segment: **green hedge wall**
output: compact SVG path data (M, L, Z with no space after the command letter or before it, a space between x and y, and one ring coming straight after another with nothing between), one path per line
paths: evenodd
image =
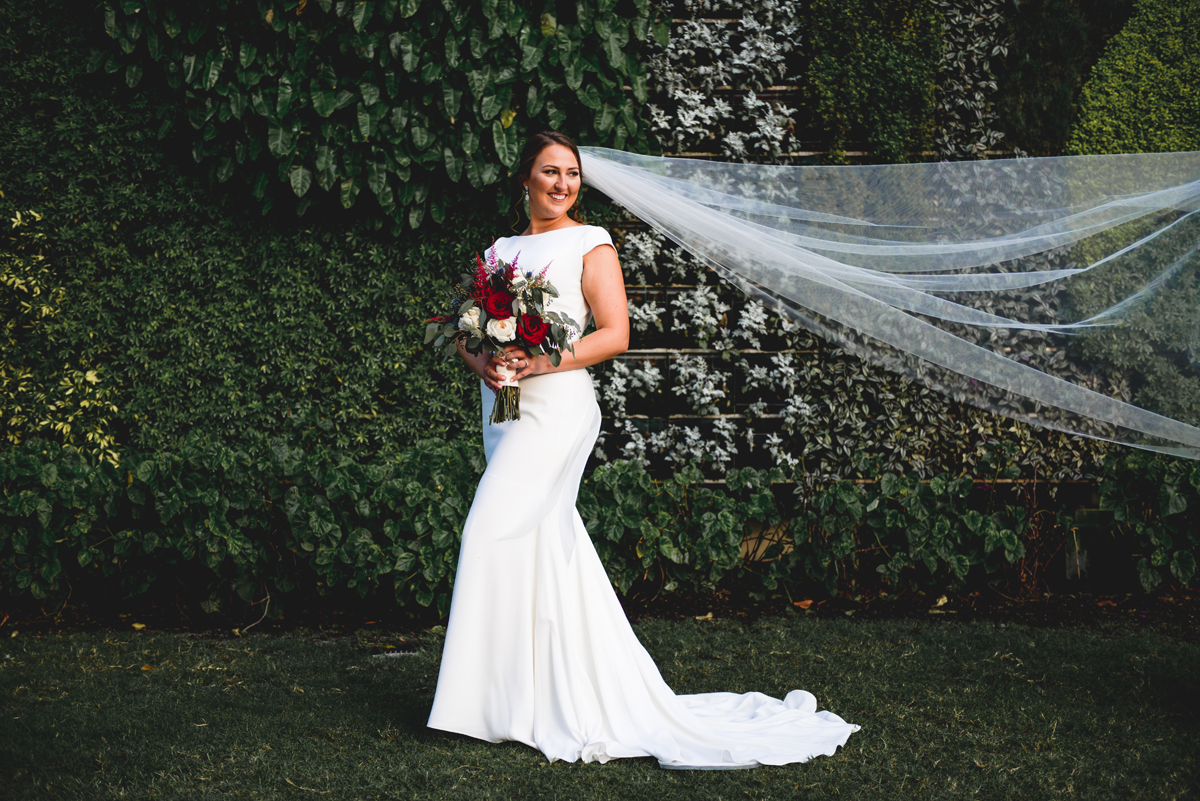
M74 2L18 6L0 36L0 110L6 121L5 157L0 162L0 211L6 219L36 211L47 286L63 292L55 314L6 332L22 364L55 367L34 371L32 391L53 391L62 365L87 367L118 408L101 434L115 437L114 448L147 451L172 445L194 428L234 444L306 426L331 445L368 451L403 446L419 438L478 431L478 393L467 372L421 347L422 319L468 258L504 228L493 207L463 205L450 211L451 226L423 228L398 239L376 231L369 222L349 216L298 220L289 212L264 216L247 192L211 192L202 173L188 169L189 159L156 135L159 102L84 70L90 23ZM42 436L74 442L53 429L61 416L39 430ZM5 284L4 304L18 303L17 290ZM320 419L333 423L327 430L311 424Z
M1036 156L1057 156L1063 154L1079 112L1081 90L1109 40L1123 28L1133 8L1133 0L1024 0L1018 4L1008 4L1005 12L1012 38L1008 54L997 66L998 89L995 106L999 116L998 124L1005 133L1004 143Z
M1113 38L1082 91L1079 115L1066 150L1072 154L1163 152L1200 150L1200 25L1200 3L1195 0L1139 0L1126 27ZM1080 338L1079 348L1086 358L1104 370L1129 377L1135 403L1164 414L1200 425L1200 364L1196 359L1195 338L1200 319L1195 300L1200 292L1200 273L1194 252L1181 270L1163 290L1136 311L1127 324ZM1193 218L1144 248L1139 261L1129 260L1120 273L1098 281L1085 277L1072 285L1071 301L1085 314L1108 307L1145 283L1187 251L1200 228ZM1108 233L1109 241L1126 242L1138 237L1139 225L1133 222Z
M593 0L563 5L512 0L255 0L214 0L200 4L167 0L112 0L104 4L104 26L114 45L95 54L92 68L122 73L130 87L139 86L148 73L165 80L179 112L164 115L160 137L175 123L188 126L192 155L218 183L240 175L269 206L280 196L300 199L294 205L301 214L323 195L349 209L361 194L374 196L373 218L391 220L393 233L420 226L427 212L439 224L462 202L490 201L496 190L477 191L509 175L527 134L554 127L592 144L638 149L647 144L641 115L647 98L647 77L639 49L653 32L666 37L665 20L652 18L650 0Z
M402 608L448 610L461 531L483 464L476 451L437 441L424 440L387 459L359 459L319 444L309 447L280 437L244 451L193 436L176 450L127 454L121 467L36 438L0 453L0 585L9 596L111 598L115 586L130 597L152 590L211 611L233 590L246 602L270 599L276 615L295 600L348 591ZM1000 495L997 482L1020 472L998 450L975 476L941 474L928 481L885 471L874 485L841 481L792 493L779 486L780 471L732 470L722 486L703 484L701 471L690 465L667 480L654 480L634 463L621 462L597 468L580 489L579 508L610 577L620 592L706 593L734 582L761 597L791 597L823 587L829 592L858 588L973 589L986 583L1003 592L1037 594L1073 520L1056 522L1034 493ZM1145 556L1138 568L1148 590L1164 578L1184 585L1195 579L1200 503L1200 465L1178 463L1165 467L1141 454L1108 461L1103 503Z

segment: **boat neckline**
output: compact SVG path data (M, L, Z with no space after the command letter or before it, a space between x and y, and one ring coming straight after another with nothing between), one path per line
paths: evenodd
M521 238L528 238L575 229L589 227L587 224L580 224L579 225L569 226L542 232L535 234L518 234L508 238L520 239Z

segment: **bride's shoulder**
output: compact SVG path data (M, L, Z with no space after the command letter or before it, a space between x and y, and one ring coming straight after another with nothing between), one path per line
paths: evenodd
M583 245L582 252L586 254L595 248L604 245L612 246L613 242L612 237L606 229L598 226L588 225L582 225L580 235Z

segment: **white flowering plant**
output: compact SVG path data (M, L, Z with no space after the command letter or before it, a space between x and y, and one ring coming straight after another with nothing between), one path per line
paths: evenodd
M549 264L536 273L529 271L522 273L518 268L519 254L509 264L499 258L493 246L486 261L477 255L475 270L454 287L443 314L427 320L425 343L444 350L448 357L456 353L460 342L466 351L475 355L485 352L503 352L506 346L515 345L533 355L546 354L555 367L561 363L561 351L565 349L573 353L573 342L580 330L578 323L568 316L547 308L551 298L558 297L558 292L546 277ZM493 408L490 423L519 419L519 388L513 372L501 367L500 371L505 377Z

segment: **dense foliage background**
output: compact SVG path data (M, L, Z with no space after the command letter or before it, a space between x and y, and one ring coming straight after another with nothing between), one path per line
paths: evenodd
M524 134L553 123L585 143L791 163L980 156L989 147L1060 153L1070 118L1072 150L1197 148L1194 3L1043 0L1008 9L995 2L699 3L677 9L636 2L527 3L412 0L195 4L56 1L10 7L0 30L0 110L6 122L0 201L7 232L0 241L0 483L0 588L41 597L161 591L212 609L230 599L314 599L326 592L378 593L400 604L445 608L459 528L480 468L478 394L466 371L421 347L422 319L473 253L514 223L503 184ZM738 580L767 595L804 586L967 586L988 580L1013 592L1035 592L1074 522L1050 513L1043 478L1094 475L1147 585L1193 578L1197 474L1128 456L959 407L815 340L735 295L639 225L585 192L584 214L615 231L633 302L634 352L596 372L607 426L580 505L618 588L702 591ZM1158 504L1121 500L1113 490L1154 469L1172 489ZM1083 355L1128 369L1137 359L1108 347ZM1197 397L1176 386L1165 401Z

